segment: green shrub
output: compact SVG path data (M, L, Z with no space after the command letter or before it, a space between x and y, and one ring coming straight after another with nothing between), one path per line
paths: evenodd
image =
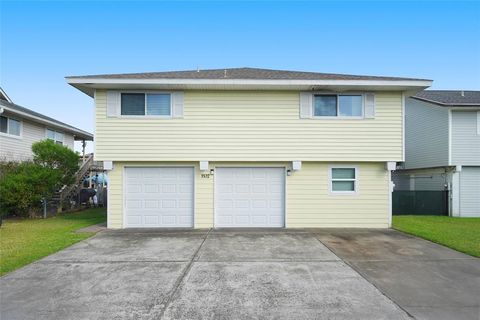
M61 177L61 172L55 169L44 167L32 162L24 162L18 164L15 169L6 174L0 182L0 208L8 210L9 213L14 213L23 216L34 216L37 209L40 207L42 198L51 198L55 192L59 184L58 182Z
M59 189L66 184L71 184L74 180L74 175L78 168L78 155L68 148L54 143L53 141L45 140L36 143L32 145L32 150L34 155L33 162L13 163L5 163L0 166L0 215L4 215L8 213L12 213L22 216L34 216L40 207L42 198L49 199L54 195L55 191Z

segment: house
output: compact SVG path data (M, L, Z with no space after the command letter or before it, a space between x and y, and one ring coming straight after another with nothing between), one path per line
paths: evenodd
M406 148L405 161L401 166L401 170L395 172L394 179L396 185L395 190L428 190L432 191L441 190L449 190L449 205L448 210L451 216L470 217L480 217L480 91L465 91L425 90L406 100L406 113L405 128Z
M95 155L109 171L108 228L159 227L229 228L234 227L366 227L387 228L391 222L391 173L397 161L403 161L403 110L405 97L431 86L431 80L405 78L360 76L246 68L81 76L66 77L68 83L95 99L96 134Z
M36 142L46 139L50 139L59 144L74 148L74 141L93 141L93 135L89 133L59 121L13 103L13 102L0 87L0 161L22 161L32 159L32 154L31 145Z

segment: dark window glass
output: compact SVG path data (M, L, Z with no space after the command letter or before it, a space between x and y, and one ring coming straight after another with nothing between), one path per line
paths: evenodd
M8 119L8 118L1 116L0 117L0 132L5 133L7 133Z
M335 95L319 95L314 97L314 116L337 116L337 96Z
M121 96L121 114L124 115L145 115L145 94L141 93L140 94L122 93Z

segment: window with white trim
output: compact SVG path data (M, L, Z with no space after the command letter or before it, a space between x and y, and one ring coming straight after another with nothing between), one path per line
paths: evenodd
M480 135L480 111L477 111L477 135Z
M21 134L21 122L18 120L3 116L0 116L0 132L8 135L17 136L19 137Z
M332 193L355 193L357 190L357 172L356 168L348 167L334 167L330 169L331 171L331 187L330 189Z
M54 141L57 144L63 145L64 141L64 134L61 132L56 131L51 129L47 129L47 134L46 132L47 139Z
M121 93L121 115L136 116L171 116L171 95L168 93Z
M314 95L313 103L314 103L313 109L313 113L314 117L363 117L363 108L364 100L362 95L348 94L349 95L333 94L320 95Z

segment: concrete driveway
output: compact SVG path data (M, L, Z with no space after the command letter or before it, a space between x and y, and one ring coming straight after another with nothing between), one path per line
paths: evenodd
M151 231L105 231L94 237L5 276L0 279L1 301L1 319L251 319L409 319L405 312L317 240L315 234L304 231L247 230L237 231Z
M480 259L472 257L425 240L392 230L330 230L313 230L319 240L332 250L336 254L416 319L449 320L480 320Z

